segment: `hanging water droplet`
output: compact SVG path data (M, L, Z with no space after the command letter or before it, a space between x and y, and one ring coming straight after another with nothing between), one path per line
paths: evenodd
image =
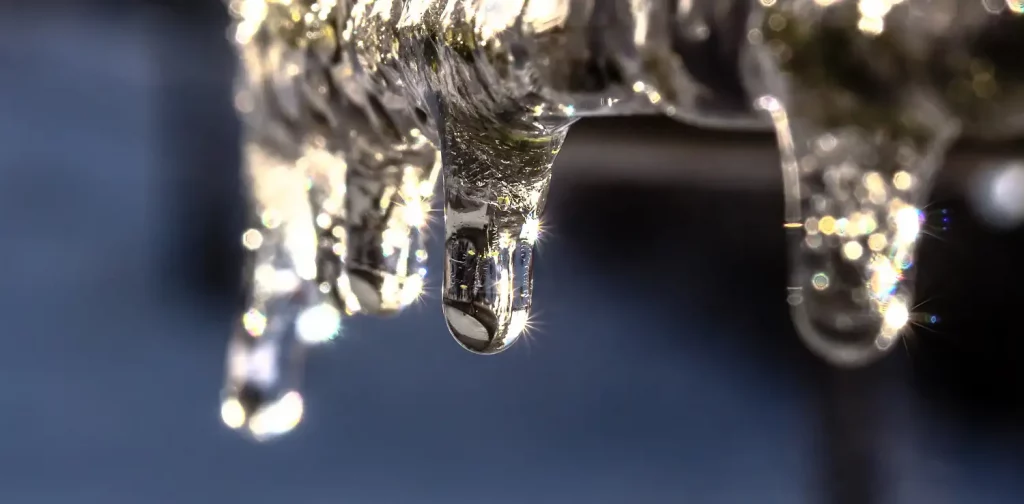
M836 365L853 366L869 363L889 350L911 319L914 257L923 222L922 209L946 151L959 132L959 121L949 113L928 82L920 82L908 69L921 62L909 47L888 44L875 37L876 23L866 28L849 2L798 8L796 2L779 1L763 15L761 27L766 42L755 49L756 59L748 80L765 93L757 102L774 120L782 156L791 265L791 292L800 291L799 301L791 303L793 319L801 337L814 352Z
M492 119L483 120L449 108L442 115L442 157L443 161L446 234L445 267L442 289L445 319L455 339L470 351L487 354L500 352L515 342L527 327L533 292L533 255L540 228L540 221L551 176L551 165L566 133L566 128L525 132L504 125Z
M425 239L430 219L430 209L436 177L440 170L439 155L431 145L424 143L413 149L401 149L375 160L353 163L348 174L347 237L345 277L338 286L343 300L349 310L380 314L394 313L415 302L423 292L427 256Z
M264 146L251 141L245 148L244 156L251 193L252 227L244 233L242 241L247 255L246 271L248 308L240 317L228 344L225 383L222 393L221 416L227 426L244 431L257 440L266 440L288 432L297 426L302 417L303 403L300 390L306 347L334 339L340 330L341 314L322 290L318 275L317 231L307 192L310 175L307 162L291 162L268 151Z
M229 428L243 430L257 440L266 440L289 432L300 422L302 414L302 397L299 391L303 371L304 345L296 328L297 311L302 303L286 299L276 299L260 306L269 313L269 317L254 307L243 317L248 318L230 339L227 354L226 384L222 393L221 414L224 422ZM251 320L260 319L258 323Z
M347 313L393 314L415 302L423 293L427 260L426 239L434 190L440 170L440 157L436 148L428 139L427 119L419 115L407 99L414 91L406 89L402 78L380 74L393 62L388 56L393 48L384 39L394 35L387 31L386 37L366 37L366 43L358 45L364 57L356 57L353 52L342 51L331 72L342 77L339 93L334 97L339 118L337 139L342 144L348 163L343 225L344 240L337 240L339 253L344 255L344 274L338 277L338 292ZM355 33L388 22L388 14L377 10L366 11L367 5L357 5L351 29ZM356 83L352 75L358 71L365 74L370 81Z
M793 142L782 156L788 160L786 177L789 213L786 227L790 243L792 287L803 290L802 301L794 305L793 315L799 331L811 348L834 363L848 365L863 364L881 355L892 343L908 320L905 312L913 294L910 273L923 220L920 208L927 195L924 189L903 191L875 176L877 170L888 171L893 159L888 146L877 142L875 133L852 130L835 135L840 139L835 156L818 157L821 170L797 170L796 158L809 141L790 123L782 122L780 135L793 134ZM915 157L913 166L901 166L920 180L922 187L930 186L933 153L923 153ZM868 165L864 162L850 160L860 149L870 149L879 155L879 162ZM810 202L812 196L827 196L827 204L818 212ZM935 140L923 150L941 150L948 142Z
M748 128L753 122L745 92L737 87L723 91L698 77L707 77L706 69L732 66L744 39L745 2L729 0L702 0L683 7L671 2L631 2L626 8L614 2L564 3L489 0L481 2L358 3L347 10L337 71L343 92L360 110L342 123L356 148L345 150L350 164L347 272L338 288L349 311L357 304L379 312L382 279L356 266L366 253L379 254L381 245L355 238L356 228L368 238L376 236L371 209L389 192L388 167L425 164L394 160L393 155L406 149L394 140L423 135L442 147L444 167L446 250L443 296L445 316L456 339L473 352L499 352L517 339L527 324L532 297L533 250L553 159L558 152L569 123L583 115L661 110L702 124ZM405 241L404 233L386 232L380 242ZM736 16L719 16L723 6L740 13ZM356 224L357 214L372 216L368 224ZM403 116L402 109L416 111L413 118Z

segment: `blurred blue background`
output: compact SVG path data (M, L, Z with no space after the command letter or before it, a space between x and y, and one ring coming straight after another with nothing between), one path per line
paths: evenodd
M740 504L1019 503L1024 497L1019 305L1021 231L997 234L978 225L956 193L938 195L935 205L954 221L925 244L921 259L921 308L942 318L934 327L917 328L905 347L878 366L850 373L827 369L798 344L787 319L780 191L775 177L739 188L587 173L623 174L615 164L558 170L536 272L538 327L529 340L496 357L477 358L459 349L445 329L435 291L421 305L393 319L347 319L343 336L308 362L306 421L292 436L264 445L252 444L220 425L218 399L226 337L238 307L238 235L244 213L238 176L237 127L230 104L233 57L223 37L227 20L216 1L165 7L139 2L46 2L0 13L0 401L0 503L225 503L657 503ZM566 159L583 159L593 138L656 129L712 145L699 156L659 158L667 170L716 165L715 151L770 150L771 138L732 137L693 131L660 120L583 124L566 147Z

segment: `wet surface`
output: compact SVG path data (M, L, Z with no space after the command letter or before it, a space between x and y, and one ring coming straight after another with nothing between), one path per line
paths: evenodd
M709 192L670 186L592 185L555 173L557 188L549 196L549 220L536 257L536 326L517 347L492 358L475 357L451 344L440 308L440 276L429 276L424 302L391 319L354 318L339 339L307 360L305 421L293 435L260 447L222 426L218 393L235 302L230 287L238 200L223 197L236 186L234 133L230 113L228 78L202 78L221 67L217 55L169 62L170 26L76 21L44 29L12 28L1 33L4 76L0 81L0 270L5 337L0 340L0 501L23 503L338 502L639 503L1014 503L1024 494L1020 404L1022 348L1015 336L1021 233L996 235L978 228L963 205L946 204L954 221L920 249L918 295L943 323L920 329L879 366L853 373L830 372L801 347L788 321L781 188L755 193ZM432 229L429 271L442 271L442 228ZM219 39L220 34L198 33L190 44Z

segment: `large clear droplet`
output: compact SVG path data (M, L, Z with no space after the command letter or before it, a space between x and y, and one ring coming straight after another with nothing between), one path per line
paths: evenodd
M935 139L922 146L908 139L890 140L882 133L853 126L843 129L816 129L817 135L802 132L782 118L779 137L793 136L782 141L788 214L786 223L791 259L791 278L789 298L796 326L810 348L838 366L866 364L888 351L910 320L913 298L913 264L924 221L923 207L941 154L949 140ZM776 118L785 114L776 109Z
M914 48L872 34L861 13L850 2L810 7L798 2L780 2L766 12L759 27L766 43L756 49L759 57L752 70L765 94L757 103L772 116L779 139L786 199L786 230L789 235L791 281L788 299L799 334L814 352L836 365L854 366L870 363L890 350L911 319L915 254L924 221L922 211L945 153L959 131L959 125L928 81L920 81L910 69L922 63Z
M529 319L533 293L533 253L540 230L540 221L551 176L551 166L568 128L523 131L509 127L497 121L480 119L448 109L442 113L442 157L443 161L446 233L444 274L442 292L444 314L450 330L457 341L469 351L487 354L500 352L515 342L525 331Z

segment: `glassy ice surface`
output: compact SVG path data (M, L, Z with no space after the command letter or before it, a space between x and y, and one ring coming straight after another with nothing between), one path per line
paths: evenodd
M792 338L774 286L754 279L781 277L781 240L744 233L740 255L694 246L690 238L665 243L655 229L697 219L696 235L721 239L740 230L777 229L777 197L710 198L686 213L670 206L634 223L648 240L642 247L603 240L606 222L583 219L582 205L610 201L610 196L569 204L550 218L554 236L542 247L537 271L541 332L496 359L475 359L449 345L438 310L415 308L392 320L353 319L331 350L309 358L304 427L279 442L256 446L222 427L216 388L224 376L224 347L237 315L205 298L175 298L156 253L175 246L188 222L171 225L170 215L192 201L166 191L161 182L194 168L193 150L237 149L229 131L196 138L199 125L230 122L229 73L204 39L191 21L177 26L160 18L102 19L47 13L0 20L0 53L7 59L0 85L0 260L5 337L1 338L0 502L24 504L132 504L330 502L468 503L669 502L794 504L831 501L817 493L816 471L830 462L820 458L815 376L788 375L802 366L755 345ZM1018 504L1021 492L1020 440L988 428L967 428L922 408L900 378L887 387L882 409L866 416L883 424L886 472L897 487L888 502L973 502ZM171 81L154 60L155 36L175 44L174 66L217 81L216 90L202 91L211 81ZM688 267L669 277L651 275L644 253L673 249ZM183 108L208 111L209 121L171 129L162 111ZM657 192L622 203L647 212L644 202L701 201L692 194ZM551 203L583 190L562 177L563 192ZM435 241L429 267L442 268L440 239ZM957 299L994 301L990 291L978 290ZM588 229L598 241L575 241L571 229ZM1019 270L1007 266L998 281L1020 280ZM640 252L629 261L616 260L630 250ZM219 25L205 39L221 39ZM722 227L708 226L708 211ZM44 84L61 82L63 92ZM679 161L665 158L666 170Z
M985 137L1006 137L1023 128L1020 62L1007 56L1021 43L1021 7L1011 1L761 1L767 12L748 30L752 2L725 0L604 2L446 1L373 2L237 0L228 7L239 20L233 38L243 46L270 42L267 60L276 65L270 81L284 80L303 92L286 87L280 110L300 110L310 102L341 112L300 118L297 125L348 142L352 195L349 205L388 200L399 163L384 161L427 138L444 151L446 200L465 200L446 207L446 217L476 215L477 227L492 242L483 253L492 254L509 235L502 229L508 191L484 185L532 184L532 166L496 168L509 158L521 162L519 145L502 137L539 138L539 151L551 147L552 156L536 164L550 170L559 143L546 138L584 116L661 112L692 124L734 129L756 128L753 93L741 84L739 61L752 58L759 69L749 83L781 98L785 114L775 113L793 167L787 197L800 199L813 224L850 221L883 223L891 235L843 228L819 247L816 238L794 248L796 269L810 267L813 292L801 293L807 275L797 271L793 287L796 320L810 344L834 362L864 363L886 351L909 319L913 294L907 270L914 261L912 213L920 211L944 151L962 126ZM490 354L517 340L508 330L527 324L526 301L516 311L516 322L503 322L497 294L448 292L453 271L464 277L453 288L509 292L523 289L503 265L474 259L463 236L446 249L446 315L457 341ZM368 265L345 264L353 275L341 279L342 295L371 311L390 312L386 298L411 299L397 284L419 285L423 278L388 270L420 252L388 254L396 235L412 250L416 233L400 233L369 203L349 212L347 224L368 240L347 236L347 256ZM809 146L820 138L840 138L837 158L810 162ZM870 202L841 215L824 200L843 201L849 194ZM528 271L530 246L510 254ZM430 163L412 162L424 180ZM787 222L791 230L806 225L801 216ZM852 195L858 179L870 196ZM844 163L842 171L812 164ZM453 141L451 130L474 134ZM473 136L496 141L484 148ZM547 192L547 178L534 191ZM845 266L829 256L850 258ZM486 176L462 176L475 170ZM824 351L832 339L836 351Z
M458 112L446 111L444 115L443 138L441 150L444 168L446 259L442 289L443 310L449 329L460 344L476 353L496 353L509 347L527 330L533 298L533 259L541 224L540 217L543 211L551 176L551 164L564 139L565 130L525 132L460 117Z
M233 2L230 9L241 21L235 37L244 45L272 40L286 47L310 48L325 58L331 77L304 76L313 95L346 111L338 125L350 165L347 272L339 291L347 306L368 305L372 311L388 312L387 301L359 293L386 292L390 274L378 274L374 266L395 261L390 257L365 257L392 248L388 234L400 235L395 228L382 235L382 243L357 239L350 231L381 228L381 216L361 209L383 208L394 170L403 164L418 168L422 180L429 164L388 162L392 156L413 151L428 138L442 151L447 246L443 283L444 315L456 340L473 352L496 353L515 342L528 325L532 300L532 257L554 159L569 125L581 116L659 111L708 126L746 128L757 122L743 89L722 89L708 77L719 71L735 74L746 10L741 2L638 2L556 3L515 1L449 2L427 0L411 2L273 2Z
M320 252L320 279L349 313L394 314L415 301L422 292L426 270L425 232L438 169L437 152L414 124L411 110L394 110L355 84L351 60L337 47L338 21L335 2L293 2L233 1L227 7L235 19L229 31L241 61L240 92L236 98L240 114L273 143L295 146L310 145L329 156L303 156L305 165L296 168L310 171L309 196L312 202ZM339 80L335 74L348 76Z
M336 284L342 272L343 255L334 250L336 217L326 211L344 206L347 165L342 157L331 151L323 137L323 127L309 127L310 117L331 117L332 108L309 95L304 75L317 69L308 49L289 46L286 41L267 39L260 24L252 21L253 4L243 7L232 5L239 20L231 26L240 62L234 102L242 127L242 173L247 193L248 220L239 244L245 251L243 279L245 304L228 343L220 410L223 424L261 441L291 432L301 421L304 405L301 388L304 372L306 347L332 340L341 331L341 314ZM268 24L277 27L279 11L286 6L274 4L262 15Z

